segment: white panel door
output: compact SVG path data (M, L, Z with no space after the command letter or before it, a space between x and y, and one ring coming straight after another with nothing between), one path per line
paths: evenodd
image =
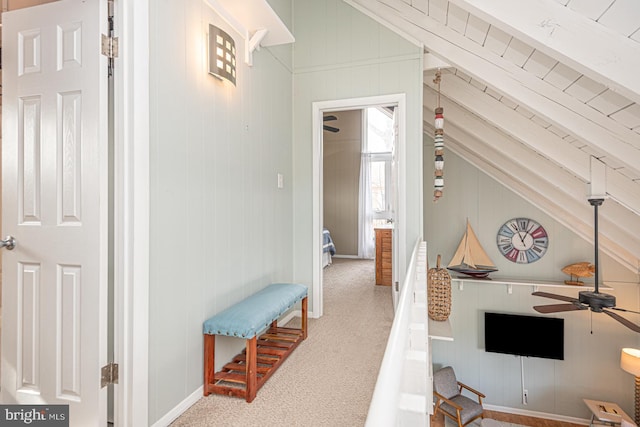
M106 60L100 53L100 26L106 27L106 0L64 0L2 14L3 45L2 236L11 235L17 240L15 250L3 249L1 375L2 402L28 404L69 404L71 426L106 426L106 389L100 388L100 367L106 363L108 212Z

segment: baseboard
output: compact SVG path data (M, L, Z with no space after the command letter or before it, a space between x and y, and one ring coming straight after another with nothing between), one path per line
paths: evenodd
M492 411L527 416L540 418L576 424L586 425L590 425L590 420L573 417L564 416L555 414L519 409L521 408L512 408L485 404L483 404L484 409Z
M333 258L350 259L362 259L356 255L341 255L337 254L332 256Z
M200 399L203 397L203 393L204 389L202 385L200 387L166 414L160 419L153 424L152 423L152 427L167 427L180 416L188 409Z
M201 386L166 414L152 425L152 427L164 427L168 426L180 416L203 396L204 387ZM295 317L301 317L302 313L301 310L293 310L282 318L278 320L278 324L285 325Z

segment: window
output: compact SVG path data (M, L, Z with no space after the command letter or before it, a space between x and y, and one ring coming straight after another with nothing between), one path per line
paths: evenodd
M373 258L375 253L374 227L386 225L389 220L393 220L392 200L390 192L392 185L391 163L393 154L394 136L393 114L391 109L383 107L366 108L363 113L364 135L362 141L359 198L359 228L358 255L363 258Z
M377 224L385 223L387 219L392 219L391 204L389 190L391 187L391 165L393 141L393 121L390 111L381 108L368 108L366 112L367 134L367 151L369 155L370 168L371 206L374 222Z
M391 153L387 154L373 154L370 158L370 165L372 201L372 208L374 215L374 219L386 219L391 217L390 212L390 205L389 194L391 170Z

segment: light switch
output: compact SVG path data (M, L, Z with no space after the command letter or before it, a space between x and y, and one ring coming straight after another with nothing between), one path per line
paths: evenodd
M277 175L277 185L279 189L282 189L284 186L284 179L283 174L279 173Z

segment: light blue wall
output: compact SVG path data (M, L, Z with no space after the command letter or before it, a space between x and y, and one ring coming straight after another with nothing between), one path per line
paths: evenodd
M154 423L202 386L202 323L207 318L274 281L290 281L292 277L292 109L291 45L255 51L251 68L243 64L243 40L201 0L171 0L151 3L150 18L151 72L150 189L151 201L149 397L149 422ZM206 34L209 23L217 24L234 36L239 54L237 88L206 73ZM245 344L242 340L218 340L217 366L227 361ZM286 22L291 20L291 1L274 1L274 7ZM277 189L277 173L284 174L284 189Z
M619 367L621 347L639 347L640 336L603 314L592 314L586 311L550 315L565 318L565 361L558 361L536 358L524 358L525 385L529 392L529 405L521 404L521 373L519 357L484 352L483 312L490 311L540 315L532 309L533 305L554 304L553 300L530 296L532 288L528 286L514 286L512 295L508 293L505 285L496 285L489 282L479 284L465 283L462 291L452 285L452 313L450 317L454 336L454 342L433 341L433 361L435 365L453 365L460 380L485 393L487 404L587 419L590 414L581 399L587 398L617 402L629 414L633 414L633 378ZM437 254L441 254L445 267L453 255L463 233L467 217L486 252L500 270L491 276L513 278L561 281L567 277L559 270L569 263L593 260L593 245L578 236L570 229L555 221L544 212L450 151L445 152L445 194L437 203L433 204L433 140L427 135L424 148L425 180L424 226L431 267L435 264ZM542 259L530 265L517 265L505 259L496 248L496 231L505 221L518 216L530 217L541 223L550 234L549 250ZM602 279L615 289L608 292L616 296L618 306L637 311L640 306L637 276L601 254ZM541 290L575 297L580 288L546 288ZM632 321L639 322L639 315L623 314ZM601 209L607 209L606 201Z
M294 135L293 140L294 190L294 275L297 281L312 284L312 216L313 212L312 189L312 102L402 93L406 94L407 108L407 125L406 164L402 165L406 174L406 228L407 258L416 240L422 233L422 49L408 42L340 0L295 0L294 5L294 33L296 40L294 47Z

